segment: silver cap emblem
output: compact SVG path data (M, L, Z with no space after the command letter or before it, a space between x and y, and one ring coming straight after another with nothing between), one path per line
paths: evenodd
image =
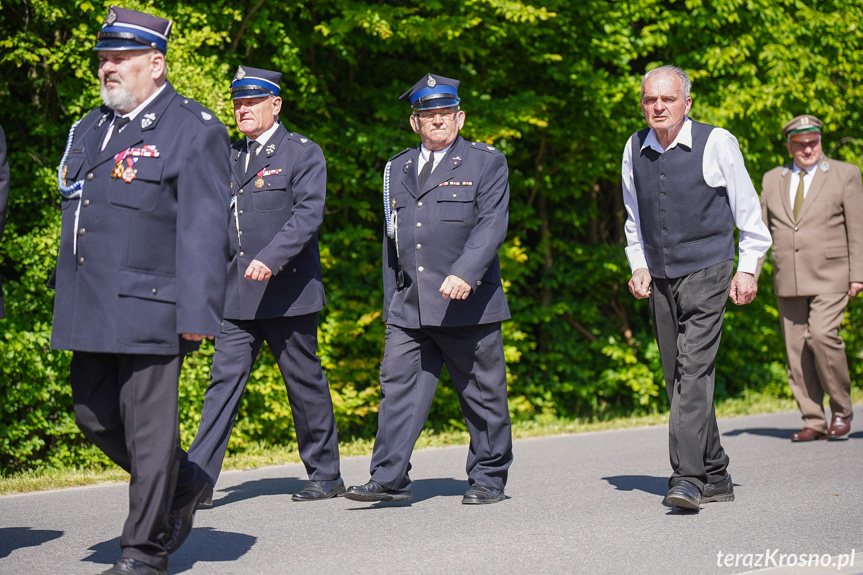
M433 89L436 85L436 80L431 76L433 75L429 74L427 82L427 86Z

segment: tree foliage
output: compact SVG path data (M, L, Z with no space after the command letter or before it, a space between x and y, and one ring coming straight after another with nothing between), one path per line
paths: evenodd
M284 71L282 121L320 144L328 159L328 201L320 239L329 307L322 313L319 348L331 385L341 436L372 436L379 394L377 373L383 345L380 277L381 173L387 157L417 141L398 95L428 71L460 79L466 138L492 143L506 154L510 168L511 201L510 230L500 257L514 319L504 326L511 412L516 419L541 414L602 417L664 408L663 381L646 305L628 295L619 173L621 151L629 135L644 125L638 108L639 78L648 69L670 62L688 70L693 80L693 118L728 128L739 139L753 180L787 158L778 131L794 114L813 113L825 121L825 151L859 165L863 80L863 4L858 0L583 0L474 0L433 2L333 0L288 3L258 0L243 4L221 0L131 0L122 4L175 20L168 56L169 78L178 90L214 110L236 136L227 95L232 72L241 64ZM84 464L103 461L75 429L67 380L69 354L49 350L52 293L44 287L56 255L59 221L55 174L69 125L99 102L93 43L109 3L75 0L0 1L0 119L9 139L12 182L8 224L0 251L8 318L0 323L0 391L7 397L0 409L0 469L4 472L45 464ZM728 397L751 387L786 392L783 349L768 263L755 304L728 310L717 371L717 394ZM250 441L283 442L292 436L292 421L274 359L265 348L251 378L231 448L240 449ZM186 360L181 387L181 422L186 445L195 432L212 353L211 344ZM434 427L463 425L454 392L442 383L428 424ZM853 374L863 372L860 305L852 305L846 325Z

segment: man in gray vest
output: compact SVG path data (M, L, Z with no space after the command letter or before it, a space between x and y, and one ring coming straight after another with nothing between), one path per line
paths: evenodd
M633 272L628 287L636 299L648 298L670 404L669 445L672 470L666 502L678 508L699 511L701 503L734 500L732 482L727 470L729 459L721 447L713 402L715 366L727 296L738 306L752 302L758 289L754 275L758 261L771 245L770 235L762 221L759 200L744 165L743 158L735 137L725 130L687 119L692 102L689 94L691 83L683 69L664 65L645 74L641 87L641 108L649 127L634 134L626 144L622 165L623 196L628 216L625 229L628 245L625 252ZM732 278L735 224L740 231L738 271Z

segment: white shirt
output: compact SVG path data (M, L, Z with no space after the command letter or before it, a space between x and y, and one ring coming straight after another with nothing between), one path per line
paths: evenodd
M791 180L789 187L790 206L794 205L796 195L799 184L799 178L803 176L804 184L804 189L803 194L804 200L807 195L812 182L817 164L808 170L802 169L792 162L793 165L792 170L794 176Z
M758 196L746 170L737 139L725 129L716 128L711 131L704 150L702 170L706 185L713 187L725 187L736 227L740 229L738 271L754 274L759 260L768 250L772 242L768 229L762 220L762 214ZM644 251L632 165L634 134L626 144L622 164L622 183L624 204L627 214L625 233L627 240L626 255L632 271L647 267ZM680 131L668 149L681 145L692 148L692 121L687 117ZM665 151L658 142L655 133L651 128L643 147L650 147L661 153Z
M279 126L279 122L277 120L271 127L255 139L246 138L247 149L248 151L248 146L251 141L257 141L260 145L255 152L256 156L258 155L275 132ZM248 170L248 165L250 157L247 153L244 169Z
M428 160L429 154L432 152L423 145L421 145L420 156L417 163L417 174L421 173L422 168ZM442 150L434 152L434 162L432 168L432 173L452 145L451 144Z
M118 116L121 117L129 118L130 122L134 120L136 116L148 106L161 92L167 84L167 82L160 87L147 99L128 114L122 115L115 113L102 144L101 150L104 150L113 133L113 129L114 121Z

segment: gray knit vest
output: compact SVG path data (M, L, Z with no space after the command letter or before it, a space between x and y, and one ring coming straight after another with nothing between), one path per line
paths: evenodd
M679 144L661 154L649 147L642 148L650 129L640 130L633 141L633 175L636 192L644 251L650 275L659 278L678 278L706 268L714 264L734 258L734 221L725 187L712 188L705 182L703 174L703 156L708 136L715 127L692 121L692 149Z

